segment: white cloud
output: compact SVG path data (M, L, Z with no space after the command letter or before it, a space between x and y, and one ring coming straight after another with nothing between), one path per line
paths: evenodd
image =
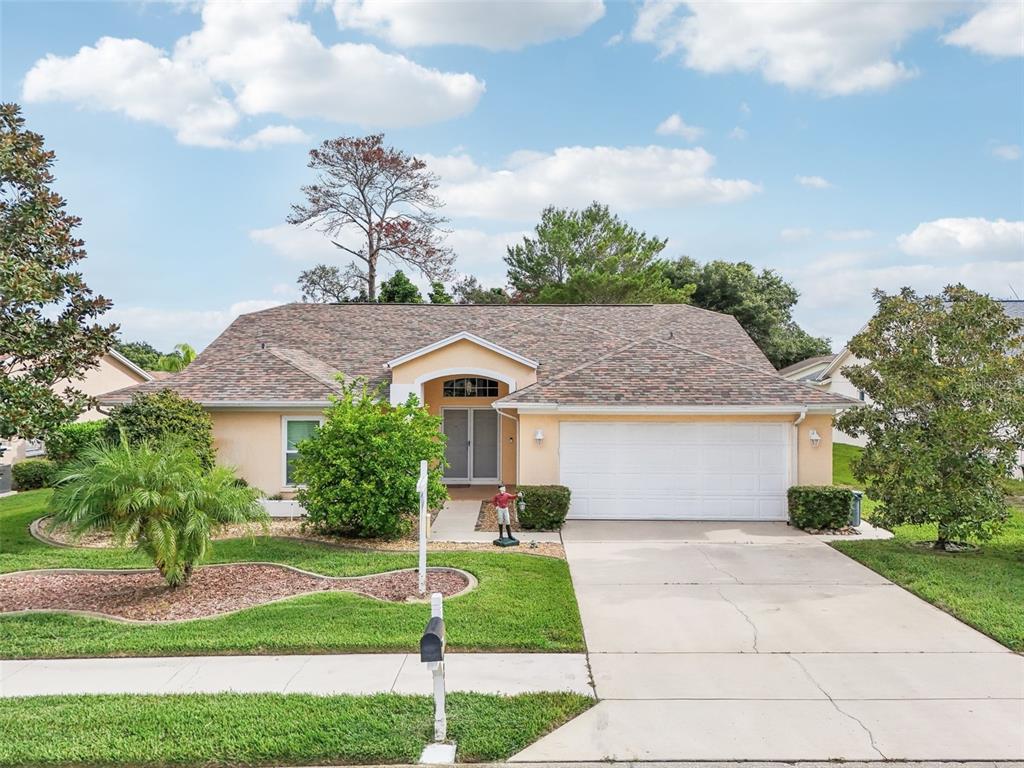
M992 151L993 155L1001 159L1011 161L1019 160L1022 156L1022 149L1020 145L1012 144L1003 144L993 146Z
M942 40L948 44L967 48L976 53L1004 57L1024 57L1024 6L1017 0L992 0L986 4L984 8L973 16L965 23L944 36Z
M749 105L746 101L740 102L739 110L742 118L745 119L749 118L752 113L752 111Z
M674 113L661 122L656 128L656 133L660 135L673 135L681 137L690 142L694 142L704 133L704 129L699 127L690 125L685 122L678 113Z
M804 2L685 2L681 0L646 0L638 13L632 33L633 40L654 44L662 56L679 55L686 66L707 73L760 72L765 80L795 89L809 89L833 96L889 87L916 74L914 67L892 58L903 42L916 31L938 24L951 8L947 4L922 2L863 2L859 0L836 0L826 3Z
M802 186L815 189L824 189L831 188L833 185L821 176L813 176L797 175L794 180Z
M832 230L827 232L825 236L834 241L856 241L870 239L875 233L869 229L848 229L846 230Z
M347 262L351 257L345 252L334 245L329 237L323 233L311 228L284 223L270 227L250 230L248 234L251 241L268 248L277 254L293 261L316 263L323 262ZM359 233L353 227L342 231L333 239L348 247L358 249L363 243Z
M606 40L605 45L607 47L614 47L619 45L623 42L625 38L625 34L623 32L619 32L612 35Z
M394 45L404 47L439 45L464 45L480 47L491 51L520 49L526 46L578 35L603 16L605 11L603 0L561 0L557 2L513 2L509 0L468 0L461 2L396 2L392 0L338 0L334 5L334 13L340 28L357 30L382 38Z
M812 229L804 227L796 227L792 228L785 228L780 231L780 238L787 242L799 242L807 240L813 233Z
M721 179L709 175L715 161L715 157L702 148L678 149L655 146L618 148L601 146L589 147L560 147L552 152L518 152L509 157L502 168L495 169L479 166L469 155L424 157L424 161L442 178L440 194L450 215L506 220L532 221L546 205L585 206L596 199L619 211L630 211L646 208L675 207L692 203L721 203L742 200L760 191L761 185L745 179Z
M1024 221L990 220L978 217L970 218L945 218L919 224L911 233L898 236L897 241L900 249L907 254L922 257L966 257L975 256L991 259L1024 260Z
M248 149L298 138L295 126L266 126L242 141L230 136L244 117L278 114L292 119L316 118L368 127L395 127L432 123L462 115L473 109L484 90L484 84L469 73L448 73L426 68L401 55L385 53L372 45L348 43L325 46L306 23L298 21L301 3L292 1L269 3L208 2L203 6L201 28L177 41L171 54L142 41L106 37L66 58L51 54L36 62L25 78L23 96L28 102L65 101L84 107L118 112L134 119L163 125L173 130L179 142L192 145Z
M504 259L507 247L521 241L523 237L531 235L529 231L512 231L493 234L470 228L452 230L446 241L456 254L456 269L459 273L474 275L485 285L504 285L507 271Z
M199 349L203 348L226 328L235 317L279 305L283 302L276 299L252 299L237 302L226 308L203 310L187 310L115 305L103 318L120 324L122 338L129 340L146 340L159 349L169 349L179 342L187 342Z
M735 126L732 130L729 135L732 139L741 141L746 139L749 135L747 130L739 126Z
M296 126L290 125L281 126L277 125L267 126L238 142L238 148L245 150L257 149L282 144L307 143L311 141L310 136Z

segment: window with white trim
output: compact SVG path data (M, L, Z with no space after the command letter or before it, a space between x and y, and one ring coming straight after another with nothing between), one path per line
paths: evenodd
M321 425L322 420L317 418L299 417L285 417L283 423L284 441L284 486L295 486L293 476L295 461L298 455L298 443L312 436L317 428Z
M443 386L442 396L446 398L475 397L496 397L498 393L498 382L492 379L480 377L463 377L444 381Z

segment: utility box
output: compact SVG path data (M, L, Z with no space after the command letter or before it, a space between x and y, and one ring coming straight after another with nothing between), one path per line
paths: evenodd
M862 519L861 515L862 511L862 504L863 492L854 490L852 493L850 524L853 527L858 527L861 523Z
M0 464L0 493L6 493L12 491L12 469L11 465L4 464Z

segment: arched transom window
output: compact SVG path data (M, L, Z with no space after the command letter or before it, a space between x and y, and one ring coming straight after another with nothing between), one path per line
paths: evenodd
M443 397L447 398L474 397L498 397L498 382L492 379L480 377L462 377L443 381Z

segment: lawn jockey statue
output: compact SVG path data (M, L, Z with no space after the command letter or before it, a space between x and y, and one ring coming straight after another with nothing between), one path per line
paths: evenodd
M498 494L492 498L492 502L496 509L499 531L499 537L492 542L497 546L505 547L518 545L519 541L513 537L511 529L511 516L512 506L518 497L507 492L505 486L501 485L498 489Z

